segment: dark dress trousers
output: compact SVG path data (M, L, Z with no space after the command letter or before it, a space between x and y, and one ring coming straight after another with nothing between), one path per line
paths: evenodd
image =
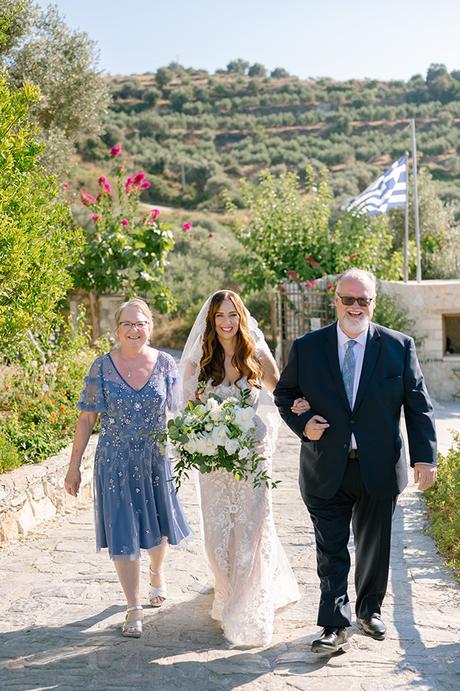
M400 428L401 409L404 409L411 463L420 462L436 464L436 438L432 407L417 358L413 339L402 333L371 323L369 328L362 369L354 405L351 410L346 394L339 365L336 322L322 329L306 334L294 342L289 359L274 393L281 416L301 440L299 483L302 497L310 513L315 530L318 572L321 588L318 624L322 626L348 626L351 622L351 612L347 592L347 583L350 561L347 547L351 522L354 534L356 551L355 582L357 595L356 614L363 619L379 612L386 590L389 566L391 521L397 495L407 486L407 468ZM318 441L309 441L303 434L305 425L314 414L322 415L330 425ZM296 397L306 397L312 409L303 415L293 414L290 409ZM352 432L357 441L357 460L348 459Z

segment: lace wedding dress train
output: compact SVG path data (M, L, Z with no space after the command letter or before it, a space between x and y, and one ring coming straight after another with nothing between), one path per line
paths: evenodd
M252 480L238 481L231 473L222 470L207 474L200 474L199 480L205 550L215 580L214 599L211 616L220 621L226 638L234 645L247 646L264 646L271 642L275 610L297 600L299 596L297 583L275 529L272 510L271 490L264 485L254 489ZM256 416L259 442L258 452L265 458L265 466L271 476L271 444L268 431L260 416ZM238 385L219 385L213 388L209 383L200 398L204 401L211 392L223 399L232 396L239 397L242 388L248 388L247 382L243 378ZM257 409L260 390L252 388L250 402Z

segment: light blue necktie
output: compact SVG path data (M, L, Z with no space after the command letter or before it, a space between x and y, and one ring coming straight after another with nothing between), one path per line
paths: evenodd
M347 347L344 358L342 372L343 381L348 400L351 408L353 407L353 389L356 363L355 356L353 349L357 342L356 340L350 339L347 343Z

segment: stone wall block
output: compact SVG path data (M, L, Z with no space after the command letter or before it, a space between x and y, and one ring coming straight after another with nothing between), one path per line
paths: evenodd
M23 492L28 488L29 484L28 474L29 468L32 477L35 466L26 465L19 468L11 473L14 487L14 494L18 495Z
M21 535L25 535L41 523L76 505L83 507L92 501L93 459L98 437L94 435L90 440L81 464L82 482L77 500L64 491L64 480L70 456L71 446L41 464L35 465L26 465L9 473L0 476L0 544L16 541Z
M18 528L20 533L25 535L33 528L37 525L37 521L35 519L33 510L32 505L30 501L26 501L17 512L17 520Z
M18 525L17 516L15 512L7 512L0 517L0 544L2 543L13 542L18 539L19 535L19 529Z
M35 524L38 524L47 519L54 517L56 513L56 507L49 497L44 496L43 498L38 501L31 500L31 507L35 520Z
M19 508L25 504L28 500L28 496L27 492L24 491L13 495L10 500L10 506L13 508Z
M40 482L34 483L31 488L31 493L34 500L37 501L41 499L45 496L43 483L41 480Z

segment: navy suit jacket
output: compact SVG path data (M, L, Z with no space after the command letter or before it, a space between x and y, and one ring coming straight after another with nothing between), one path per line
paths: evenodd
M352 432L356 439L362 478L369 495L379 496L399 494L407 484L407 467L400 429L401 411L403 407L408 436L411 465L417 462L436 464L436 437L432 406L417 358L413 339L402 333L371 323L369 328L361 375L354 407L351 411L345 391L339 365L337 339L337 323L297 338L292 347L289 359L274 393L281 416L302 441L299 478L302 496L311 495L327 498L334 496L341 484L346 469L348 452ZM309 441L303 434L305 425L314 414L322 415L330 425L319 441ZM296 397L305 397L311 405L311 411L298 416L290 411L291 406Z

